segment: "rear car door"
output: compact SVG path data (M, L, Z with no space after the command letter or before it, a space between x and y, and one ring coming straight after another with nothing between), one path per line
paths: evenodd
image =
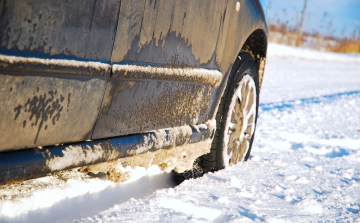
M30 147L52 145L67 142L81 141L90 139L97 117L111 70L110 61L117 23L120 1L114 0L64 1L51 0L47 1L37 0L12 0L10 1L0 1L0 122L0 151Z

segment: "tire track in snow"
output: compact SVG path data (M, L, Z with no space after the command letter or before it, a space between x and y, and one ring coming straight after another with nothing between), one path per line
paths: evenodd
M360 124L358 108L357 106L360 101L360 91L348 91L324 96L290 100L277 103L263 103L260 106L257 134L261 136L256 141L264 146L271 140L271 146L281 150L302 150L312 154L329 158L335 158L357 154L360 150L359 132ZM273 134L273 129L276 129L277 135Z

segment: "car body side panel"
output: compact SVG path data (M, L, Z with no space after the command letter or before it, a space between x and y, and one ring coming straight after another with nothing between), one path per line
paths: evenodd
M100 0L78 1L5 0L0 2L0 54L25 58L38 58L34 61L21 60L14 63L13 59L5 57L0 63L0 103L7 106L0 107L1 116L0 131L2 142L11 141L0 145L0 151L81 141L92 138L103 138L121 135L140 133L162 128L203 123L213 118L233 63L248 36L256 30L267 32L265 21L261 6L257 0L240 0L240 11L236 10L237 0L195 0ZM155 73L141 72L135 73L131 78L116 74L114 67L118 65L134 65L140 67L159 67L173 69L201 69L218 72L221 77L216 83L199 78L183 78L181 75L170 80L166 76ZM203 72L189 72L196 76L202 76ZM88 62L102 63L89 65ZM69 105L66 103L71 93Z
M108 100L104 100L100 115L94 131L93 138L94 139L139 133L161 128L173 127L206 122L209 118L209 107L214 98L214 94L216 89L208 84L187 82L168 81L160 80L130 80L118 78L112 78L109 82L105 96Z
M66 142L82 141L90 138L91 132L97 117L99 106L103 97L103 93L107 81L107 77L93 77L89 76L75 77L70 77L46 75L47 76L26 74L20 75L9 73L0 73L0 91L1 105L0 128L0 150L15 149L48 145Z
M160 67L173 68L200 68L220 71L222 76L219 84L215 87L208 84L190 83L175 79L172 83L168 83L166 79L157 78L157 81L151 81L154 75L161 75L142 71L137 73L132 80L114 75L111 76L109 81L99 117L95 127L93 138L101 138L114 136L118 134L134 134L161 128L185 125L193 125L205 122L209 119L214 118L218 103L223 91L233 62L240 51L243 44L254 30L261 29L267 31L260 5L256 1L246 0L240 1L240 11L236 11L236 5L238 1L215 1L209 0L189 1L160 0L156 1L146 0L122 0L117 31L111 60L113 64Z
M5 0L0 2L0 137L0 151L10 150L80 141L90 139L103 97L111 68L110 61L120 5L120 0L61 1L53 0L46 1L38 0Z
M65 1L51 0L5 0L0 2L0 53L15 54L22 56L49 58L74 59L110 62L110 59L117 22L117 16L120 5L120 1L114 0Z
M120 9L117 33L115 38L114 47L111 60L113 64L122 63L130 63L135 61L148 62L165 66L200 67L211 69L219 69L223 73L227 72L248 36L257 29L261 29L267 32L266 23L260 4L257 0L226 1L220 0L215 1L209 0L200 0L196 1L188 0L181 1L167 0L123 0ZM240 12L236 11L236 7L237 2L241 3Z
M191 1L160 0L156 1L146 0L124 0L122 2L119 17L119 22L112 55L112 63L120 63L126 61L139 61L156 63L160 63L166 66L177 66L198 67L202 64L206 64L210 62L214 54L217 42L219 29L221 25L223 14L226 8L226 1L211 1L207 0Z

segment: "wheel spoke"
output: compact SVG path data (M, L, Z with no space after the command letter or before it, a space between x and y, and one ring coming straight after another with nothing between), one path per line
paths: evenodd
M234 142L232 153L231 160L231 164L236 164L236 163L238 159L239 153L239 142L237 141L238 142Z
M252 89L251 90L248 95L247 105L246 109L247 107L247 112L251 112L250 111L253 105L254 101L254 95Z
M227 132L226 136L227 138L225 141L226 155L228 155L223 158L226 158L229 165L232 165L243 160L248 150L250 145L250 141L254 131L255 127L256 103L256 89L255 84L253 80L249 75L245 75L238 85L237 89L235 90L229 110L229 115L231 115L227 120Z
M244 110L245 104L247 102L245 102L247 94L247 90L245 86L243 85L242 84L241 95L242 102L241 105L241 110Z
M230 122L229 125L229 130L232 132L236 131L236 125L237 123Z
M254 128L252 124L250 126L249 124L246 128L245 133L247 134L244 134L246 139L250 138L248 139L250 139L253 134L254 130L253 132Z
M243 155L244 157L246 150L247 152L248 147L248 143L245 139L242 143L241 148L240 154L241 156L240 155L239 160L240 162L243 158Z
M254 114L253 114L247 119L248 121L249 124L250 122L251 126L254 120Z
M237 141L237 135L235 131L234 133L230 134L229 141L229 143L231 143L235 141L236 139Z
M235 108L232 108L231 111L231 122L236 123L237 119L237 113Z

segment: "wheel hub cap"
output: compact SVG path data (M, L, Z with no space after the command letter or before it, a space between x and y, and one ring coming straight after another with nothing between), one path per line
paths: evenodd
M227 121L226 121L224 141L225 143L225 148L224 152L225 164L232 165L238 162L243 161L250 146L250 141L255 129L256 103L256 88L255 83L253 79L250 75L244 75L244 76L239 83L232 98L227 116Z

